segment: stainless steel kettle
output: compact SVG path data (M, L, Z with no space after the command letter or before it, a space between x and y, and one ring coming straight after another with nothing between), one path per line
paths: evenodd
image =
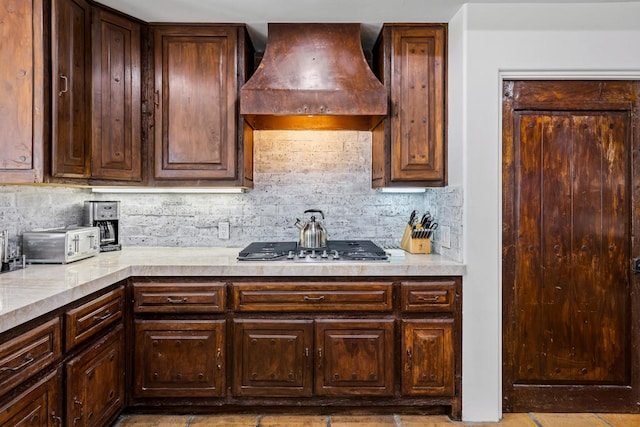
M295 226L300 229L300 234L299 245L301 248L314 249L326 247L327 241L327 233L321 222L317 221L315 216L311 216L310 220L303 225L299 218L296 219ZM310 209L303 213L320 213L324 221L324 218L322 210Z

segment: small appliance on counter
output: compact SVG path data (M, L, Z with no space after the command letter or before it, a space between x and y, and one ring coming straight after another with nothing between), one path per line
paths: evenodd
M120 205L120 201L84 201L84 219L85 225L99 228L100 232L100 252L114 251L121 250L121 245L119 231Z
M99 227L71 226L66 228L56 228L30 231L23 234L23 250L27 263L65 264L94 256L98 254L100 250L99 242L100 234Z
M17 249L13 251L13 252L9 250L9 238L7 230L0 230L0 273L10 272L18 269L25 268L26 264L25 257L26 256L17 254Z

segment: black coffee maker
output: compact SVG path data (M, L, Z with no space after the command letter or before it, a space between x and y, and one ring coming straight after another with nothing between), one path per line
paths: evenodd
M120 205L120 201L85 201L84 206L84 215L85 225L100 228L100 251L103 252L121 250L121 245L119 231Z

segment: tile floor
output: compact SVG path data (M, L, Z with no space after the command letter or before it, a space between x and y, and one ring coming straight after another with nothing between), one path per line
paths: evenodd
M517 414L506 414L500 423L481 423L455 422L444 416L390 415L333 415L329 416L319 415L185 415L177 416L137 415L122 415L112 427L445 427L449 426L478 427L496 426L519 427L640 427L640 414L613 414L591 413L569 414L543 413L519 413Z

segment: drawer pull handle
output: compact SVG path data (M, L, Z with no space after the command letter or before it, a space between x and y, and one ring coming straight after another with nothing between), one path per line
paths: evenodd
M431 297L418 297L419 302L420 301L429 302L436 302L441 298L438 296L435 296Z
M314 297L312 297L305 295L304 298L305 301L322 301L324 300L324 296Z
M169 297L167 297L167 302L173 304L177 304L186 303L188 300L188 298L186 297L180 299L176 299Z
M3 373L7 371L15 372L20 370L22 369L31 363L35 360L33 356L29 353L24 357L24 362L19 365L15 367L4 367L0 368L0 373Z
M103 316L94 316L93 319L99 321L105 320L113 315L113 313L108 310L107 310Z

